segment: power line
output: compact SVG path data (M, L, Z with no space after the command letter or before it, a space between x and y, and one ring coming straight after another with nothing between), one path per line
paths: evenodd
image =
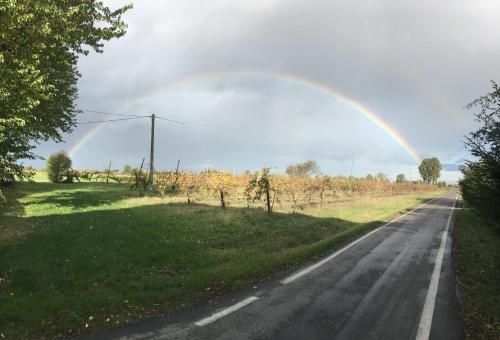
M120 116L137 117L143 117L138 115L132 114L125 114L108 112L92 110L85 109L81 109L79 110L88 113L92 113L110 115Z
M135 119L144 118L148 118L151 116L135 116L137 117L123 118L119 119L101 120L97 121L81 122L77 123L77 125L90 124L100 123L109 122L122 121Z
M145 116L133 114L125 114L110 112L101 111L85 109L81 109L79 110L88 113L92 113L110 115L139 118L150 117L152 116ZM156 118L178 124L187 124L184 122L180 121L161 116L156 115ZM113 120L108 120L111 121ZM88 122L91 123L93 122Z
M156 114L155 118L158 119L159 119L171 122L178 124L180 124L185 125L186 123L184 122L171 119L160 116L157 116Z

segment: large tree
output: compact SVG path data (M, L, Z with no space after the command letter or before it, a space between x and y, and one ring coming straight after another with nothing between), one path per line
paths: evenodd
M386 174L380 172L375 175L376 180L382 182L389 182L389 179Z
M61 134L72 130L75 124L77 88L77 81L80 75L77 69L77 62L80 55L86 55L92 50L102 53L103 41L125 35L126 25L120 17L131 5L125 6L113 11L99 1L89 0L0 0L0 180L9 175L23 176L21 159L33 159L37 156L32 151L33 145L39 142L50 140L61 141Z
M424 181L424 182L429 183L435 184L440 176L440 172L442 167L440 161L436 158L435 157L431 158L423 159L420 165L419 166L419 171L421 176Z
M310 175L317 174L320 172L318 164L313 160L309 160L307 161L302 163L292 164L288 166L286 170L286 174L290 176L301 177L305 177Z
M406 178L404 174L398 174L396 177L396 183L403 183L407 182Z
M492 82L493 91L473 101L467 108L479 107L480 111L476 115L476 121L482 125L475 131L470 133L466 138L465 143L466 147L476 159L473 161L468 161L462 171L464 175L463 179L459 182L463 197L468 204L482 212L483 216L489 217L498 224L500 217L500 103L500 87L494 82Z

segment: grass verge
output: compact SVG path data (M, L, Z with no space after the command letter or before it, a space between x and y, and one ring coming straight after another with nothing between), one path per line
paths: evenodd
M151 197L137 198L128 190L129 185L94 183L63 184L39 183L26 183L5 191L9 204L3 208L0 224L0 336L13 339L60 337L131 323L145 317L164 314L206 301L269 275L279 270L296 266L341 246L399 213L408 210L439 193L431 192L374 199L359 199L298 214L273 213L270 217L262 209L235 207L224 210L208 203L187 205L173 198L163 200Z
M487 223L475 210L467 208L457 209L454 231L455 243L455 254L458 280L463 296L463 313L466 329L466 337L470 339L500 339L500 293L499 289L500 279L500 241L499 228Z

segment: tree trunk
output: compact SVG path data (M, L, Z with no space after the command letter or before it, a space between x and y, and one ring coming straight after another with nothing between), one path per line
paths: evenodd
M266 188L266 198L267 208L267 212L270 214L272 211L271 205L270 196L269 188Z
M221 189L220 192L221 208L223 209L227 208L226 207L224 199L224 193Z

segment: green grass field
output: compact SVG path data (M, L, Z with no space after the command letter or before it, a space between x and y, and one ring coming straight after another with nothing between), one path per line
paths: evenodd
M457 213L455 225L455 254L458 278L463 297L463 311L466 327L466 338L471 339L500 339L500 296L499 292L500 266L500 236L497 230L486 223L473 209L459 209Z
M127 184L81 183L74 184L25 183L4 190L8 203L2 207L0 225L0 336L12 339L65 336L129 323L148 316L158 315L185 308L246 285L280 270L296 266L339 247L362 233L442 192L432 192L374 199L360 199L308 210L300 214L275 213L269 216L262 209L237 206L223 210L217 207L218 201L203 201L189 205L179 198L136 197Z

